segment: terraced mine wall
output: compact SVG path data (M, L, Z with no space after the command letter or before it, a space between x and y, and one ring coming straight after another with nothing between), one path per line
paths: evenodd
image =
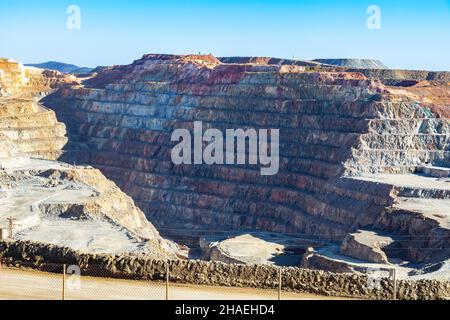
M55 159L59 157L62 149L68 140L66 136L66 128L64 124L57 121L56 116L54 111L41 107L35 101L24 99L6 99L0 99L0 143L4 143L9 145L9 147L5 146L2 151L6 156L10 156L14 154L22 156L33 156L48 159Z
M306 60L286 59L267 57L220 57L219 60L224 63L231 64L246 64L277 65L296 65L312 67L316 67L325 71L336 71L359 72L365 75L369 78L384 80L385 79L393 79L416 80L421 81L425 80L434 81L450 81L450 72L446 71L409 70L403 69L390 69L382 65L381 61L366 59L354 59L355 61L368 62L372 62L380 65L376 68L355 67L341 66L324 63L325 61L334 59L317 59L308 61ZM335 59L338 60L354 60L352 59Z
M24 67L23 65L10 59L0 59L0 222L3 228L10 216L15 220L15 226L11 233L14 239L25 239L62 244L80 249L86 252L139 252L157 258L175 257L176 245L165 241L146 218L143 212L137 208L131 198L127 196L112 182L104 177L99 170L52 161L60 157L63 146L67 143L66 126L62 123L57 121L55 112L43 106L37 101L54 88L78 84L78 79L73 76L55 71Z
M0 59L0 157L21 156L31 156L49 159L55 159L60 156L62 148L67 142L65 125L57 121L55 113L39 104L36 99L40 94L65 85L74 85L78 83L74 77L54 71L28 68L10 59Z
M11 59L0 58L0 97L9 95L29 93L32 92L47 92L65 85L76 85L79 81L73 76L53 70L44 70L28 67L25 66Z
M324 64L315 61L299 60L287 59L268 57L242 57L237 56L233 57L220 57L217 59L224 63L229 64L252 64L275 65L295 65L309 67L317 67L321 66L328 67L332 67L334 66Z
M392 85L399 84L404 80L427 81L440 81L450 83L450 72L440 71L409 70L393 69L360 69L350 68L345 71L352 72L359 72L363 74L369 78L373 78L380 79L385 83L392 84Z
M170 282L205 285L260 288L267 289L278 289L279 268L265 265L239 265L191 260L154 260L133 256L115 256L91 254L82 254L68 248L58 247L52 245L29 242L15 241L0 241L0 257L6 265L18 267L30 267L34 269L57 272L61 272L62 264L76 265L81 268L82 275L145 280L164 280L166 276L166 267L169 263ZM310 270L290 267L282 269L282 290L323 295L375 299L393 299L394 280L382 279L379 283L379 287L371 289L367 286L370 280L365 275L349 274L338 274L315 270ZM418 281L397 281L397 299L444 299L450 297L450 282L427 280Z
M300 232L340 241L352 230L378 224L383 208L392 204L391 187L341 180L342 175L383 172L412 172L420 162L448 163L449 122L434 109L406 96L392 93L378 81L369 79L359 73L337 72L307 72L298 66L222 64L212 56L147 55L130 65L106 68L82 87L64 88L45 98L45 105L56 111L59 120L67 124L70 142L64 155L68 162L87 163L97 167L131 196L158 228L257 229L284 232ZM171 133L178 128L192 129L193 121L202 121L205 128L212 127L224 130L230 128L280 129L280 172L272 176L261 176L258 165L173 165L169 154L175 143L170 141Z
M235 64L244 64L249 63L265 65L296 65L308 67L311 70L330 72L336 71L345 72L354 72L363 74L370 79L377 79L386 85L401 86L407 86L419 81L438 81L446 83L450 83L450 72L446 71L407 70L401 69L389 69L380 62L376 60L356 59L357 64L361 64L361 67L357 67L341 66L323 63L334 59L318 59L310 61L264 57L220 57L219 60L224 63ZM364 67L365 62L371 64L371 67ZM335 59L338 60L354 60L352 59Z

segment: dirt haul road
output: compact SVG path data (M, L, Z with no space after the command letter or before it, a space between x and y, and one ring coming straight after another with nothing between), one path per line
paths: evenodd
M98 300L121 299L152 300L164 300L166 297L165 284L160 282L141 281L99 278L82 276L78 279L68 275L65 282L65 299L94 299ZM9 269L1 269L0 274L0 299L28 299L37 300L41 299L52 300L62 299L62 291L63 283L61 274L55 274L36 271ZM170 284L169 289L169 300L176 300L276 300L278 296L277 290L263 290L244 288L234 288L190 285ZM287 300L331 299L329 297L306 294L288 293L283 292L281 298Z

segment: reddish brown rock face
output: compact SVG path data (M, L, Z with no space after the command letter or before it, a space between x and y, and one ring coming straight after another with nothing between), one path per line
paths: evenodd
M147 55L132 64L108 68L87 82L85 87L64 88L46 98L45 104L56 111L58 118L68 126L70 142L66 156L70 160L94 165L116 182L134 199L158 227L229 229L261 229L286 232L300 232L341 241L349 231L376 224L384 207L392 203L391 188L343 180L340 176L382 172L410 172L420 162L449 163L449 122L435 109L400 92L391 92L380 81L366 78L362 73L338 72L309 72L300 66L253 64L225 64L210 56ZM261 177L258 165L173 165L170 156L172 147L171 134L176 128L192 128L193 121L202 121L204 126L222 129L248 128L263 129L275 128L280 130L280 169L277 175Z
M446 119L450 119L450 81L449 83L441 81L417 81L415 82L411 82L401 87L400 90L404 91L406 95L410 95L419 101L422 101L424 105L428 106L439 118ZM399 89L399 87L395 87L394 91Z

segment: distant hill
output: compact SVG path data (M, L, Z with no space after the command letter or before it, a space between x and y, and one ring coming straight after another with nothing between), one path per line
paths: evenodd
M325 64L354 68L373 69L387 69L387 66L382 63L382 62L378 60L368 59L350 59L345 58L341 59L317 59L313 60L313 61Z
M26 64L24 65L43 69L47 69L59 71L65 73L71 73L75 72L79 73L83 73L88 70L86 69L92 70L92 68L86 68L84 67L82 68L78 66L71 64L64 63L55 61L49 61L47 62L35 64ZM83 71L84 72L79 72L79 71Z
M94 73L98 73L103 71L111 67L107 66L97 66L97 67L92 69L91 72Z
M76 75L86 75L90 73L94 70L94 68L86 67L83 67L76 69L70 72L71 74Z

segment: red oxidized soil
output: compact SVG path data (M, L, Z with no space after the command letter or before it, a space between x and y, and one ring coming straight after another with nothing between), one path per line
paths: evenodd
M428 102L427 105L435 114L441 118L446 118L450 119L450 85L446 83L432 82L424 81L420 81L413 85L408 87L402 87L401 90L402 90L415 95L421 98L425 101Z

